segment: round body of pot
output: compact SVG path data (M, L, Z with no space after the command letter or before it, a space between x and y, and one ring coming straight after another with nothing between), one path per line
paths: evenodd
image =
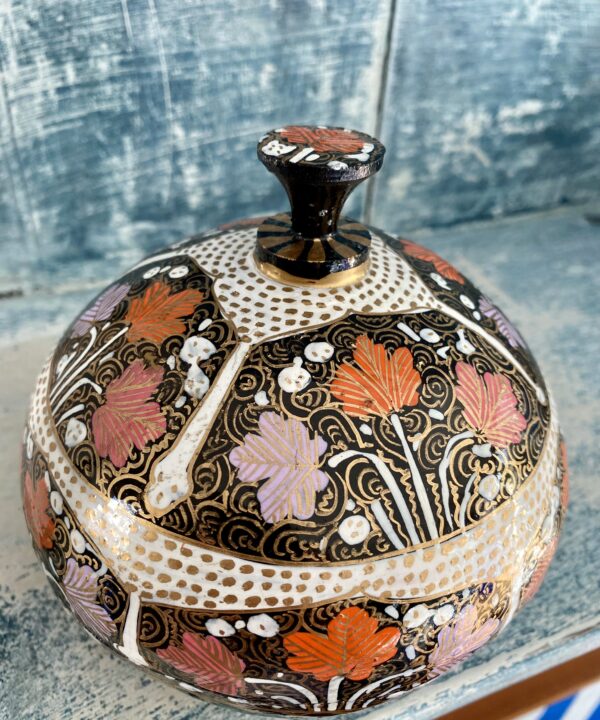
M23 449L24 510L36 550L59 597L93 635L124 656L197 697L264 713L325 716L373 706L434 679L494 637L538 587L553 554L566 503L567 471L555 410L538 368L518 331L496 306L451 265L424 247L339 216L349 190L380 167L385 149L375 140L357 132L332 128L290 127L268 133L259 143L259 158L286 184L293 211L265 219L243 221L191 239L148 257L100 294L70 326L40 376L32 400Z

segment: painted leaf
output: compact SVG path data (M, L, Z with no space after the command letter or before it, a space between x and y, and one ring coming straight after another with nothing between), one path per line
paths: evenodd
M203 294L199 291L194 289L188 289L177 293L171 294L168 286L160 281L151 284L146 290L143 296L132 300L125 320L131 324L127 337L133 342L143 339L159 344L166 338L172 335L185 333L186 328L185 323L180 319L193 313L203 298Z
M472 605L468 605L461 610L454 623L445 627L439 632L436 646L429 656L429 661L432 667L429 674L430 678L439 676L464 659L487 642L497 631L500 625L499 619L490 618L477 628L478 616L476 608Z
M520 605L524 605L530 601L538 591L543 582L555 553L558 545L558 537L555 537L547 546L541 555L535 568L523 592Z
M95 572L87 565L79 566L75 560L71 558L67 561L66 570L62 579L64 593L72 609L83 624L97 635L105 640L113 636L116 630L116 625L104 607L97 602L98 589L98 582Z
M527 426L527 421L517 407L517 400L509 379L502 374L485 372L481 377L474 367L464 362L457 362L456 369L459 382L456 389L457 398L463 406L463 414L468 424L484 436L486 441L501 449L511 444L520 442L522 433Z
M352 131L348 132L330 128L310 128L299 126L291 126L284 128L281 132L281 136L291 143L308 146L319 152L355 153L361 151L365 141L358 135Z
M27 524L35 544L40 549L51 549L53 544L53 535L55 527L55 520L50 514L49 492L44 480L39 480L35 485L28 470L25 474L23 489L23 504Z
M96 300L78 319L73 326L72 333L72 337L78 337L85 334L94 322L108 320L111 316L115 308L126 296L130 289L130 284L115 284L102 293Z
M509 345L514 348L520 347L524 347L525 343L522 337L516 328L511 324L502 311L498 308L486 297L482 296L479 301L479 309L482 314L495 322L499 332L505 337Z
M465 280L455 267L434 252L418 244L408 240L401 239L404 252L408 255L416 259L431 263L434 267L437 273L445 278L459 283L464 284Z
M284 647L290 655L287 660L288 667L295 671L311 674L318 680L327 681L336 676L344 676L352 680L363 680L369 677L375 667L392 658L397 652L396 646L400 638L400 629L389 627L377 631L378 622L364 610L357 607L343 609L328 625L326 637L312 632L295 632L284 638Z
M318 435L311 436L305 425L295 418L287 419L275 412L263 412L259 420L259 434L246 434L245 443L231 451L230 460L239 472L241 482L256 482L269 478L257 492L263 517L267 522L274 523L288 517L307 519L314 515L316 494L327 486L330 478L319 468L321 464L320 457L327 450L327 443Z
M211 691L228 695L237 695L243 684L243 672L245 668L244 662L231 652L223 643L213 636L203 637L186 631L182 638L182 646L170 644L167 649L158 649L157 653L161 659L183 673L192 676L198 686Z
M421 382L421 378L418 372L413 366L413 358L409 349L404 347L396 349L390 359L383 344L376 344L365 335L357 337L355 352L353 356L355 365L344 363L338 369L331 387L332 394L343 402L345 412L350 415L362 417L372 414L385 416L406 406L414 406L418 401L418 388Z
M100 457L108 457L117 468L124 466L133 447L143 451L148 442L159 438L166 432L166 420L158 403L149 399L162 380L163 370L158 367L145 367L143 360L135 360L124 371L121 376L112 380L106 389L106 402L96 410L92 416L92 429L95 446Z
M560 440L560 462L562 474L561 481L561 489L560 500L561 510L563 517L566 512L569 500L569 494L570 476L567 455L566 445L563 439Z

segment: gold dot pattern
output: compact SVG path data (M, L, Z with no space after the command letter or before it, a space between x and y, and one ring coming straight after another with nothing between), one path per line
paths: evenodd
M252 255L256 238L256 226L228 231L216 236L152 258L142 264L177 255L186 254L193 258L203 270L217 278L214 285L214 292L224 312L236 327L242 341L253 343L285 333L292 333L333 321L351 312L364 313L401 312L425 306L436 308L438 304L433 295L407 263L373 231L369 270L362 281L349 287L329 288L314 286L286 286L264 276L258 271Z
M82 530L91 540L106 563L121 582L139 589L142 599L176 605L194 605L201 608L237 611L282 608L324 603L343 597L366 596L381 600L422 598L449 591L449 586L460 588L500 577L511 578L522 565L523 558L542 525L557 472L558 429L554 409L545 445L536 469L511 499L478 523L436 545L399 551L396 556L350 564L329 566L298 564L268 564L230 556L220 551L210 551L148 524L131 513L126 505L115 499L107 499L87 484L55 441L47 401L49 367L48 363L42 372L32 399L30 426L33 438L46 458L54 480L64 494ZM73 511L78 501L81 509Z
M437 309L460 321L470 329L484 336L495 349L507 357L533 387L540 398L545 402L543 389L537 386L521 363L493 336L481 329L477 323L449 307L435 296L406 261L397 253L371 228L372 239L369 268L362 281L349 287L325 288L314 286L287 286L264 276L259 272L253 258L253 250L256 238L256 226L230 230L204 240L178 247L143 261L136 267L181 255L188 255L206 272L215 277L214 291L224 313L235 326L242 342L253 343L321 325L340 318L352 312L366 313L404 312L421 308Z

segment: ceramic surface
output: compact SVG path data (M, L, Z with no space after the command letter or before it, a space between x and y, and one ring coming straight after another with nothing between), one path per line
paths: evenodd
M496 635L536 590L553 555L567 500L567 463L551 396L520 334L497 307L452 266L426 248L370 228L370 259L364 279L348 287L282 284L259 273L254 257L258 220L248 220L187 241L147 258L97 297L70 327L41 373L33 398L23 446L23 502L34 544L57 594L93 635L125 657L199 697L251 710L304 715L340 713L372 706L436 678Z

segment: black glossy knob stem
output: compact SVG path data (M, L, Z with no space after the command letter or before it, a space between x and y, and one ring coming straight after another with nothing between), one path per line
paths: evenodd
M258 231L256 257L262 268L271 275L277 275L273 268L301 281L322 282L329 278L329 284L342 284L340 279L329 276L355 268L367 262L371 234L364 227L352 221L340 221L340 215L344 202L356 186L379 170L382 165L385 149L379 141L363 133L347 129L316 126L288 126L268 133L258 142L258 156L268 169L276 175L286 190L291 206L291 214L282 214L265 221Z

